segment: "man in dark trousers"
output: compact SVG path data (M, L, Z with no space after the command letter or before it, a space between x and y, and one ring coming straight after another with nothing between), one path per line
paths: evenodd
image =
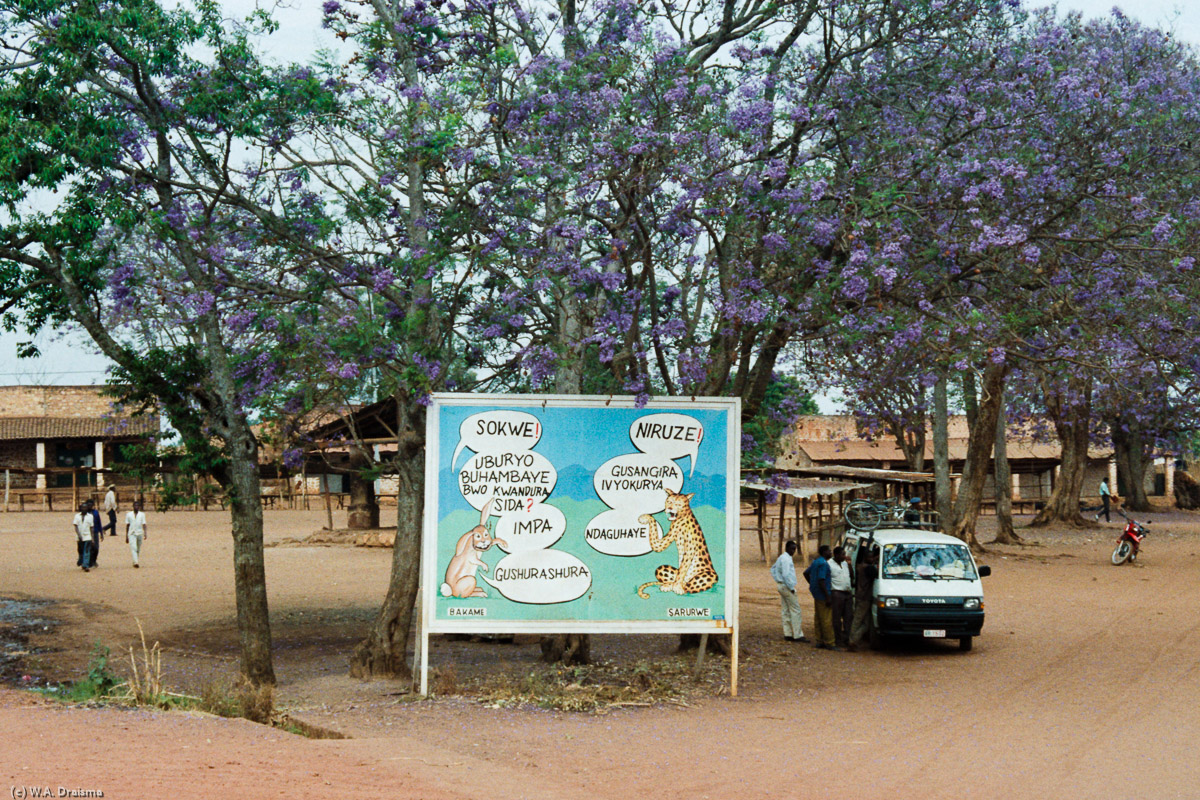
M817 648L837 651L833 628L832 611L832 595L831 574L828 560L831 556L831 548L827 545L822 545L819 549L817 557L805 572L809 585L810 592L814 598Z
M1106 522L1111 522L1110 513L1111 491L1106 477L1100 482L1099 493L1102 504L1102 509L1096 514L1094 519L1098 520L1100 513L1104 515Z
M859 547L855 577L855 597L849 649L856 652L867 637L872 604L874 583L878 575L875 552L865 544Z
M92 521L85 502L81 502L73 519L72 526L77 538L77 565L85 572L90 571L91 555L91 546L94 535L92 531Z
M851 576L851 566L845 557L844 547L838 546L833 549L833 559L829 564L831 575L832 597L832 620L836 644L840 647L848 647L852 621L853 602Z
M104 526L109 535L115 537L116 533L116 523L118 502L114 487L110 486L107 491L103 503L103 509L108 518L108 523Z
M104 528L99 511L95 506L94 501L90 500L86 502L88 511L92 519L93 529L93 537L90 549L90 561L89 568L97 568L98 549L100 541L104 538L103 533Z

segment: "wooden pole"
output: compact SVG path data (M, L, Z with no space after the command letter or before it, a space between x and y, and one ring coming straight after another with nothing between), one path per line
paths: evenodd
M761 490L756 492L757 504L756 514L757 516L757 529L762 561L765 563L767 559L765 548L764 533L763 533L765 521L765 490Z
M322 479L327 517L327 530L333 530L333 521L329 483L329 475L327 473L322 475Z
M78 487L78 481L77 479L78 473L77 469L73 468L72 469L73 508L78 508L79 504Z
M9 510L10 482L10 470L5 468L5 483L4 506L4 510L7 514Z
M784 535L787 495L780 492L779 496L780 500L779 519L779 535L777 545L776 558L783 552Z
M794 527L795 536L797 539L801 538L801 510L802 502L800 498L797 498L795 506L794 517L793 523Z
M804 497L801 501L801 508L802 528L799 534L801 558L803 563L807 563L808 557L808 542L810 522L809 519L809 499Z
M693 678L695 680L699 678L704 662L708 644L709 633L703 633L700 638L699 651L694 669Z
M824 504L823 495L817 495L817 547L818 551L823 542L824 532Z
M304 510L309 510L308 488L306 466L306 464L302 466L302 505Z
M739 646L739 625L734 624L731 634L731 687L730 691L731 697L736 697L738 689Z

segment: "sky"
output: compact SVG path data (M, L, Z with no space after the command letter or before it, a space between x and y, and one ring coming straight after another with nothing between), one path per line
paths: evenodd
M30 340L28 335L0 332L0 384L70 385L104 383L107 362L95 350L85 335L71 331L54 331L41 334L34 339L43 355L38 359L18 359L15 354L18 343ZM1179 2L1175 0L1144 0L1114 3L1110 0L1070 0L1058 3L1060 11L1076 10L1086 17L1106 16L1114 6L1122 8L1126 14L1144 23L1173 29L1178 38L1200 45L1200 2ZM270 52L281 61L304 61L317 50L336 46L336 40L321 25L321 0L284 0L278 4L280 28L269 40ZM242 18L260 4L253 0L225 0L224 5L231 17ZM839 407L835 397L818 396L817 401L823 413L834 413Z

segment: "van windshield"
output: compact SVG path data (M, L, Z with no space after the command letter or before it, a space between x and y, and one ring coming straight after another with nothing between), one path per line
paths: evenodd
M978 576L971 556L965 545L937 544L887 544L882 547L882 576L891 579L955 579L976 580Z

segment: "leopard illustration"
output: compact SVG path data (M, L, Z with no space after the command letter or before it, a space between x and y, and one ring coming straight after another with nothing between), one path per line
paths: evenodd
M662 592L673 592L681 595L703 592L713 587L718 580L702 530L690 507L694 493L680 494L667 490L665 509L670 523L667 533L663 537L660 525L652 515L646 514L639 516L639 522L649 526L649 543L654 552L662 552L674 541L679 553L679 566L661 565L655 570L656 581L643 584L637 591L639 597L648 600L649 596L644 590L648 587L657 585Z

